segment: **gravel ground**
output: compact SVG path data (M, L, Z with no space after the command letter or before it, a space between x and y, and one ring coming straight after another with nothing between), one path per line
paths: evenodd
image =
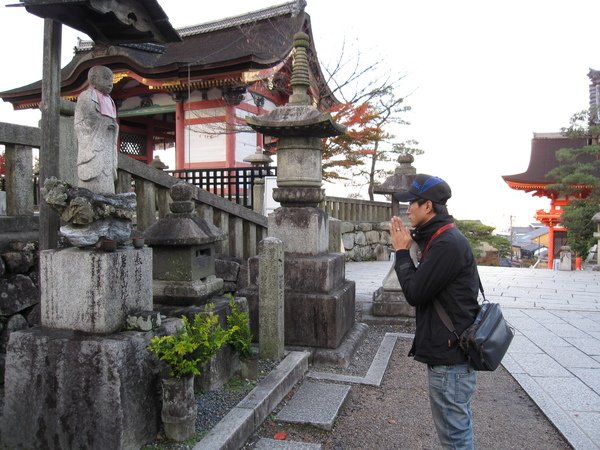
M248 441L243 449L251 450L260 437L273 438L277 432L286 432L289 440L322 444L324 450L362 449L366 450L399 449L440 449L431 416L428 398L425 366L406 356L410 347L410 340L400 338L397 343L381 386L352 385L351 393L331 431L320 430L314 427L277 423L274 418L278 411L292 395L292 391ZM479 449L569 449L572 448L507 371L501 367L494 372L479 372L477 388L472 404L476 444ZM393 326L375 326L371 325L366 338L350 367L345 371L331 370L347 374L364 375L386 331L401 332L409 331Z

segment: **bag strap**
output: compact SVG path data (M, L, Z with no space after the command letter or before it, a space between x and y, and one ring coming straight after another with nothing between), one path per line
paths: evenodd
M483 302L488 302L488 300L486 299L484 291L481 280L478 274L479 288L480 290L483 298Z
M440 302L436 299L433 304L440 318L446 327L458 340L460 339L456 331L456 329L452 321Z
M452 333L458 338L459 338L456 332L456 329L452 321L441 303L435 298L433 304L440 318L448 330ZM486 299L480 277L478 277L479 284L479 288L482 294L484 303L489 301Z
M431 244L433 240L447 230L455 227L455 223L448 223L441 227L432 235L427 244L421 255L421 259L423 259Z

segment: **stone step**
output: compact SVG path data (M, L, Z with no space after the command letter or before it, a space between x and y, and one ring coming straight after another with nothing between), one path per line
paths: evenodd
M296 383L301 380L308 369L309 352L293 352L289 353L283 361L272 371L198 443L194 446L193 450L237 449L242 447L245 442L288 393Z
M301 424L306 424L330 431L338 414L348 397L351 390L351 386L328 383L324 383L304 381L292 398L281 410L274 419L281 422Z
M254 450L321 450L322 447L321 444L308 443L293 441L278 440L263 438L261 438L254 447Z

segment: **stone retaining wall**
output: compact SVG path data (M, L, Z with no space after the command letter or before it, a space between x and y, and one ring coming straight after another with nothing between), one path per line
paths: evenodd
M347 222L345 221L340 223L340 247L332 247L333 251L339 251L344 253L346 261L367 261L371 260L386 261L390 259L391 245L390 235L388 229L389 222ZM337 236L331 236L330 238L337 241Z
M40 306L38 257L37 242L15 241L0 246L0 386L4 381L4 373L6 349L10 335L14 331L25 329L32 326L40 324Z

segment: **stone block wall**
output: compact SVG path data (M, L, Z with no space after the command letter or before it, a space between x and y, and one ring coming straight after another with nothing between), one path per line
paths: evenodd
M4 372L6 349L11 332L28 328L40 324L40 303L38 257L37 242L16 241L0 245L0 386L4 381Z
M339 248L334 250L344 253L346 261L386 261L390 259L391 246L390 235L388 229L389 222L345 222L341 222L340 231L341 238Z

